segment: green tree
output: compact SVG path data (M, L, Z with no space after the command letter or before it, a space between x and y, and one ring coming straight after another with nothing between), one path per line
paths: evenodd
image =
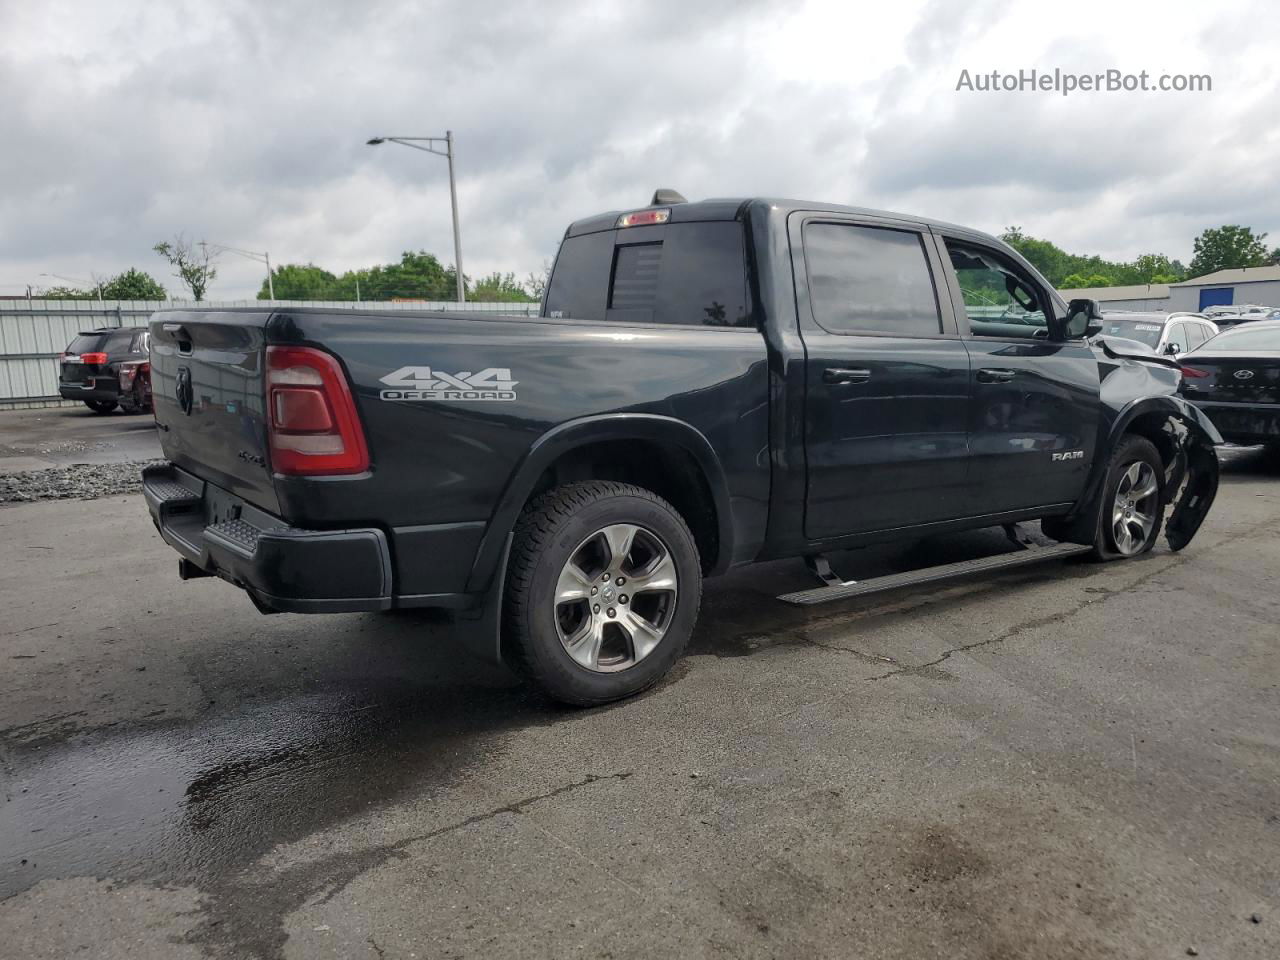
M56 300L96 300L98 296L96 290L85 290L63 286L53 286L42 291L38 294L41 299Z
M1267 233L1255 234L1251 228L1235 225L1225 225L1218 228L1207 228L1194 240L1194 255L1189 271L1191 277L1199 277L1224 269L1260 266L1265 263L1268 255L1264 242Z
M399 263L375 266L360 273L361 297L367 300L415 299L436 300L452 300L455 295L454 268L444 268L435 256L422 251L404 251ZM355 271L341 277L341 288L346 294L348 281L350 285L350 298L354 300Z
M487 302L532 302L539 298L532 297L521 284L516 281L513 273L495 272L476 281L474 287L468 290L468 296L476 301Z
M103 298L109 300L167 300L167 292L153 277L132 267L119 274L103 285L102 290Z
M217 271L214 265L215 258L205 243L193 244L187 241L180 232L170 241L163 241L154 245L153 250L169 262L175 269L175 276L187 286L196 302L202 301L209 283L217 277Z
M1087 277L1079 274L1071 274L1063 278L1058 286L1062 289L1072 290L1086 288L1090 285Z
M344 299L333 295L338 278L330 272L313 264L300 265L296 264L288 264L273 269L272 276L276 298L283 300L321 300ZM257 299L264 300L270 299L270 290L265 278L257 295Z
M1176 282L1181 279L1181 272L1167 256L1152 253L1139 256L1132 265L1137 277L1134 282L1139 283L1163 283ZM1175 279L1156 279L1171 277Z

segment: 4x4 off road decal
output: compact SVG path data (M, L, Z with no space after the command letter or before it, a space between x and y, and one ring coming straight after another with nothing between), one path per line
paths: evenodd
M512 401L516 399L515 387L518 382L511 379L511 371L507 368L486 368L476 373L465 371L453 374L426 367L404 366L380 379L389 387L380 392L381 399L400 401Z

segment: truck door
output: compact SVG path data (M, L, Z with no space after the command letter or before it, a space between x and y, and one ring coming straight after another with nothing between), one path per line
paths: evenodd
M939 237L958 322L971 358L969 433L971 498L966 513L976 516L1075 502L1083 490L1095 452L1099 412L1099 371L1095 354L1083 340L1054 340L1046 320L1045 305L1052 307L1051 295L1044 281L1002 251L966 237Z
M804 532L813 541L958 517L965 500L969 363L964 344L957 334L946 288L934 282L942 272L936 250L918 225L897 220L797 213L789 221L801 330L806 354L804 434L807 473Z

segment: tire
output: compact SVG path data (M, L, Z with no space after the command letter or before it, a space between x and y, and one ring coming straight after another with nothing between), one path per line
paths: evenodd
M117 406L117 401L105 401L85 400L84 402L89 409L95 414L104 415L109 414L115 410Z
M1114 451L1108 464L1106 478L1101 491L1093 550L1093 557L1101 560L1124 559L1140 556L1152 549L1160 532L1165 509L1164 468L1159 453L1150 441L1140 436L1129 435L1123 438Z
M148 412L147 405L141 389L139 385L135 384L130 395L130 401L127 406L121 405L127 414L134 415L142 414Z
M575 706L594 706L634 695L663 677L683 652L696 623L701 597L701 565L696 543L685 521L669 503L647 489L619 482L591 481L566 484L540 495L526 507L515 527L508 566L504 603L504 636L513 666L551 698Z

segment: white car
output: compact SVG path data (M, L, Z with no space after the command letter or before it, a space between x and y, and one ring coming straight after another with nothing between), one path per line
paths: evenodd
M1101 336L1122 338L1142 343L1157 353L1176 357L1196 349L1219 332L1218 326L1200 314L1178 313L1104 312Z
M1203 313L1206 318L1213 319L1219 316L1241 317L1251 319L1260 319L1267 318L1277 308L1251 304L1240 304L1238 305L1217 305L1206 308Z

